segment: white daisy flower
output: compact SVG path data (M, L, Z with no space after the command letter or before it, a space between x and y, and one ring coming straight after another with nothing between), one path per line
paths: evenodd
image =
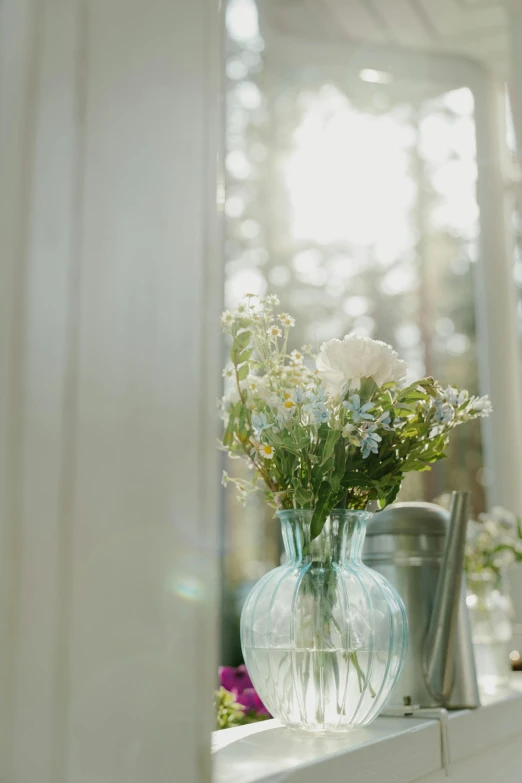
M229 378L229 379L234 377L234 371L232 367L228 367L223 370L222 375L225 378Z
M278 316L278 317L281 322L284 326L291 327L295 326L295 320L292 316L287 313L283 313Z
M277 338L282 336L282 332L280 328L275 324L272 324L267 331L267 334L273 338Z
M304 360L304 354L297 350L293 350L290 355L290 361L292 365L301 365Z
M261 441L254 436L250 436L250 443L252 447L253 451L258 451L261 447Z
M226 471L223 471L222 476L221 484L225 487L227 486L229 481L229 477Z
M222 328L226 328L232 325L235 319L234 315L231 311L227 310L222 313L221 317L220 322Z
M292 409L296 407L296 403L292 396L289 392L285 392L284 395L284 399L282 407L287 411L291 411Z
M272 446L268 444L261 444L258 450L260 455L265 459L273 459L274 454L274 450Z
M281 303L277 295L272 294L267 296L266 295L264 302L269 306L277 306Z

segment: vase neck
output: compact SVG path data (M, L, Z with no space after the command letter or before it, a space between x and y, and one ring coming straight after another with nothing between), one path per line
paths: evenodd
M325 565L345 561L360 562L367 521L372 517L371 512L344 510L333 510L327 520L319 536L310 541L313 510L297 509L278 512L278 516L281 521L283 540L288 562L298 564L315 563Z

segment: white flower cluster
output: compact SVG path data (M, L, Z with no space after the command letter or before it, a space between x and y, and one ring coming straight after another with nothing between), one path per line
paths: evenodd
M522 531L517 518L513 513L502 507L496 506L488 513L479 514L477 521L471 519L468 524L466 551L466 569L468 573L490 572L497 573L509 566L516 561L522 559Z
M449 386L441 394L439 398L430 403L431 413L430 417L433 425L430 435L435 436L454 425L471 419L487 417L492 411L491 401L487 395L481 397L475 396L470 396L466 390L459 390Z

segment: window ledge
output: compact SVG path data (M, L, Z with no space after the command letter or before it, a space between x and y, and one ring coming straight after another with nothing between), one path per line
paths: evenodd
M317 779L318 774L330 783L345 782L348 763L351 782L378 780L382 783L409 783L442 770L440 724L434 719L379 717L369 728L331 737L320 737L286 729L277 721L272 720L217 732L213 734L214 783L292 783ZM481 709L452 712L449 717L449 755L451 764L462 762L512 738L522 738L522 675L514 675L511 689L489 698Z

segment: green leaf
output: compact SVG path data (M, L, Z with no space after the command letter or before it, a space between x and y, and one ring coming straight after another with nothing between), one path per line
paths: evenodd
M335 445L341 433L340 430L329 429L326 440L324 448L322 453L322 457L321 466L324 466L333 453Z
M334 460L333 473L330 480L332 488L335 492L339 492L341 488L341 483L345 468L347 453L343 438L336 443Z
M372 378L362 378L359 391L359 395L362 403L366 402L371 399L371 398L379 388L378 386Z
M341 485L341 480L342 476L336 473L335 473L331 475L330 480L330 484L333 492L337 493L340 491Z
M233 438L235 423L235 410L232 406L229 413L229 419L228 424L223 437L223 446L230 446L233 442Z
M385 504L386 505L388 505L394 502L398 494L401 487L401 481L394 486L392 488L388 494L386 495Z
M241 406L239 414L239 421L238 425L240 437L244 440L248 434L246 426L247 425L246 410L245 406Z
M250 331L244 331L237 335L234 340L230 352L230 357L232 362L237 365L250 358L251 350L249 355L245 350L250 343L251 333Z
M321 533L323 528L331 507L329 503L332 493L330 485L328 482L323 482L320 487L318 494L315 508L311 522L311 531L310 535L312 541Z
M317 499L315 508L311 522L311 540L314 540L322 531L325 522L332 509L336 508L344 496L344 492L337 493L331 490L329 483L325 481L321 486Z
M236 347L242 348L246 348L250 342L251 336L251 332L247 330L240 333L235 337L233 344Z
M236 366L245 362L249 360L252 354L252 349L243 349L237 346L232 346L230 353L230 358L234 365Z
M310 505L313 499L313 494L311 490L300 486L295 489L295 498L296 502L299 506L304 507Z
M320 440L326 440L326 439L330 430L330 426L326 423L324 423L319 426L318 433L318 435Z
M416 381L403 389L398 394L397 399L401 401L408 399L416 400L417 399L427 399L435 394L434 382L432 378L427 378L419 381ZM427 397L418 397L415 395L427 393ZM420 391L422 388L424 392Z
M238 370L238 377L239 381L243 381L244 380L248 377L249 371L249 365L246 363L241 365L241 366Z
M264 435L270 444L280 449L285 449L293 454L297 455L301 455L301 449L297 447L288 433L283 434L274 432L272 428L265 431Z
M416 389L408 392L407 394L401 393L400 400L404 402L412 402L422 400L429 400L430 396L425 392Z
M305 433L297 432L294 440L296 448L300 451L304 450L308 448L310 444L310 437L308 433L304 432Z
M353 471L348 471L344 473L343 480L343 486L349 489L351 487L356 487L370 489L376 486L376 482L371 479L366 473Z
M248 349L241 351L238 356L237 363L237 364L241 364L249 360L252 355L253 351L252 349Z

